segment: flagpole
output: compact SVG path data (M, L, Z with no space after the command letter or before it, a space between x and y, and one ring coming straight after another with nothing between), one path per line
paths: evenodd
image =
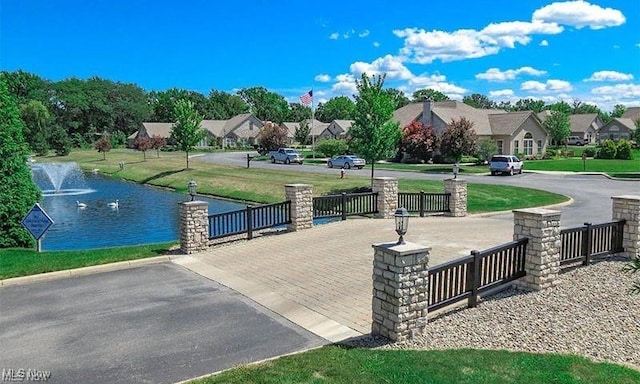
M311 126L312 146L312 158L315 159L315 142L314 129L313 131L314 125L314 103L313 86L311 89L312 102L311 105Z

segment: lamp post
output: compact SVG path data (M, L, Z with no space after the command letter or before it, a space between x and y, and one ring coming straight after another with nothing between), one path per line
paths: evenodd
M394 215L396 228L396 231L399 236L399 239L396 245L405 244L403 237L406 233L408 228L409 217L409 213L405 208L401 207L396 210Z
M194 180L191 180L188 184L188 190L191 197L191 201L194 201L194 198L196 194L196 190L197 184Z
M456 179L460 169L459 163L456 160L456 163L454 163L453 168L454 179Z

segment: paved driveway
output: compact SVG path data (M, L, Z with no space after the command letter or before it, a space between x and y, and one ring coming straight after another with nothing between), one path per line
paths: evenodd
M250 362L321 345L324 341L230 289L171 263L150 266L41 283L8 287L0 289L0 369L10 370L28 369L51 372L50 383L169 383L195 377L245 362Z

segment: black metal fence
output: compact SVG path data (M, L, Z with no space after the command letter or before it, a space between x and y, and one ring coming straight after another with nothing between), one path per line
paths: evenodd
M450 212L450 193L426 193L422 191L418 193L398 193L398 207L403 207L412 213L419 213L420 217L424 217L425 213L439 213Z
M378 192L369 192L367 193L353 193L349 194L345 193L325 196L313 197L313 218L328 218L339 217L344 221L348 216L373 214L378 213L377 199Z
M208 217L209 223L209 239L215 239L247 233L248 239L252 239L254 230L255 231L291 223L291 201L277 203L257 206L247 206L246 209L211 215Z
M594 225L590 223L585 223L584 226L561 230L560 234L561 240L561 251L560 253L561 265L582 260L583 265L588 265L592 257L607 255L625 251L622 242L625 220L620 221L611 222Z
M439 265L429 270L428 303L428 310L432 311L466 299L469 307L474 307L477 302L478 295L488 290L508 283L521 277L525 276L525 256L528 239L524 238L517 241L510 242L500 246L481 251L472 251L470 255Z

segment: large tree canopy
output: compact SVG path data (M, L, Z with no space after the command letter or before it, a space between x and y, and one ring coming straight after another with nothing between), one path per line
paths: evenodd
M485 95L475 93L471 95L463 97L463 103L467 104L475 108L482 109L494 109L498 107L495 101L491 100Z
M543 122L543 127L548 133L552 141L558 145L566 142L570 135L571 135L569 118L567 114L558 110L554 110L549 116L547 116Z
M269 91L263 87L253 87L251 88L245 88L238 91L238 95L243 99L245 103L249 105L252 113L259 119L263 121L272 121L277 124L284 122L288 115L289 111L289 104L283 96Z
M349 97L343 96L339 96L330 99L325 103L320 103L315 114L316 119L323 122L328 123L332 122L334 120L353 120L353 115L355 108L355 104Z
M422 89L414 91L412 95L413 102L419 102L428 100L435 101L444 101L449 100L448 96L441 92L430 88Z
M0 206L0 247L28 247L33 244L33 240L20 222L31 208L40 198L40 192L33 182L27 160L29 153L23 135L23 124L17 104L13 97L9 94L5 81L0 78L0 160L0 198L2 202Z
M373 182L375 161L388 158L394 155L402 134L398 122L391 121L395 108L395 103L391 95L383 89L384 82L386 75L374 75L370 78L363 72L361 79L355 82L359 93L355 96L356 106L354 113L354 123L349 132L351 139L350 146L351 150L367 160L371 167L371 181Z
M460 161L463 155L470 155L476 153L478 138L472 124L474 123L463 117L458 120L452 120L442 134L440 140L440 147L442 155L456 162Z

